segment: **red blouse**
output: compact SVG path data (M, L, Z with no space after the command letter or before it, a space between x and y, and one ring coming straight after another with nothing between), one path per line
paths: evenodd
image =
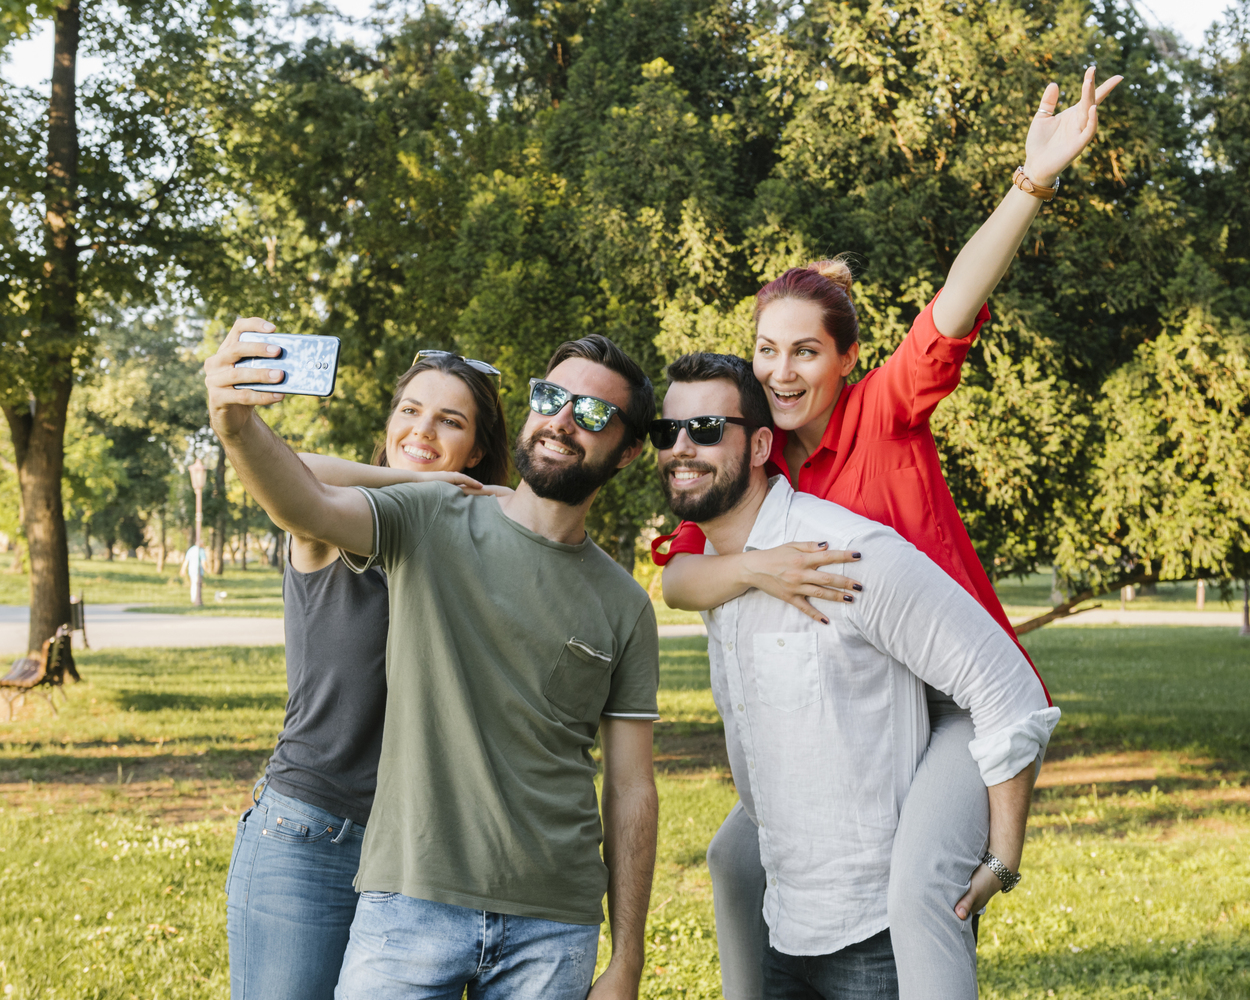
M944 478L928 420L939 402L958 386L962 364L982 324L991 317L987 306L981 308L972 331L962 339L946 338L938 332L931 316L936 296L914 321L906 338L888 361L842 391L818 447L801 467L795 489L821 497L895 529L969 592L1020 645L974 548ZM653 560L662 567L676 553L704 553L705 537L696 525L684 521L675 532L652 543ZM789 475L784 455L787 432L776 428L770 459L769 475ZM659 548L671 538L667 555Z

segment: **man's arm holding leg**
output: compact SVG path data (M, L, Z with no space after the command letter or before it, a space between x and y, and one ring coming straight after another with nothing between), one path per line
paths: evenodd
M239 344L241 332L273 332L273 325L258 318L238 319L218 351L205 362L210 422L244 486L280 528L302 536L318 539L362 556L373 554L373 518L367 499L355 489L328 486L320 483L294 453L255 413L255 406L273 404L284 397L279 393L234 388L237 383L272 381L280 389L281 371L233 367L237 361L263 353L274 354L278 349L259 344Z
M636 998L645 957L645 926L655 861L658 820L658 798L654 782L652 756L653 722L604 718L601 725L604 767L602 806L604 829L604 859L609 872L608 905L613 954L606 970L593 986L587 1000L620 1000Z
M989 787L990 819L989 851L1013 872L1019 872L1032 791L1035 779L1035 764L1031 764L1009 780ZM964 921L972 914L977 913L1003 886L997 876L983 863L973 873L969 891L956 905L956 914Z

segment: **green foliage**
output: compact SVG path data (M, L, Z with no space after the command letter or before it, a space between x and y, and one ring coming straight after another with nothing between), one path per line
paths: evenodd
M1099 487L1095 507L1107 540L1094 556L1103 564L1153 563L1162 579L1202 576L1240 578L1250 574L1250 362L1250 340L1241 321L1222 323L1196 308L1181 323L1140 348L1134 361L1118 370L1105 386L1100 415L1109 435L1095 475ZM1090 576L1102 568L1091 560Z

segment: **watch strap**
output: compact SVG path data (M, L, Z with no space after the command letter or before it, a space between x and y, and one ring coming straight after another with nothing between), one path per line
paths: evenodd
M1016 887L1022 878L1021 874L1012 872L1001 860L987 850L982 859L982 863L991 870L1000 881L1003 887L1001 891L1006 894Z
M1053 200L1056 195L1060 185L1057 179L1052 187L1044 187L1031 180L1024 171L1023 166L1018 166L1015 171L1012 178L1013 185L1025 192L1046 202Z

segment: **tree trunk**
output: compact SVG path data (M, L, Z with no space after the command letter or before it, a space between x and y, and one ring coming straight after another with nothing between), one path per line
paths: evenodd
M110 562L114 560L114 548L116 541L115 535L104 538L106 554L106 560Z
M1250 577L1243 580L1243 616L1241 628L1239 634L1244 637L1250 637Z
M167 544L166 521L165 512L162 510L159 515L159 543L156 561L156 567L158 574L163 572L164 565L167 557Z
M88 530L84 529L84 545L85 557L88 561L92 559L93 553L90 541L90 535Z
M219 447L218 461L215 472L213 494L217 498L218 506L213 542L213 561L212 572L218 575L224 575L224 562L225 530L227 517L225 476L226 460L224 449Z
M38 349L47 379L32 392L29 406L4 407L16 456L26 538L30 561L30 608L28 649L36 649L69 619L70 596L67 536L61 494L64 435L68 405L73 382L73 352L79 335L76 211L78 160L76 108L76 61L80 24L78 0L68 0L54 11L55 37L48 133L47 192L45 223L44 310L32 348Z

